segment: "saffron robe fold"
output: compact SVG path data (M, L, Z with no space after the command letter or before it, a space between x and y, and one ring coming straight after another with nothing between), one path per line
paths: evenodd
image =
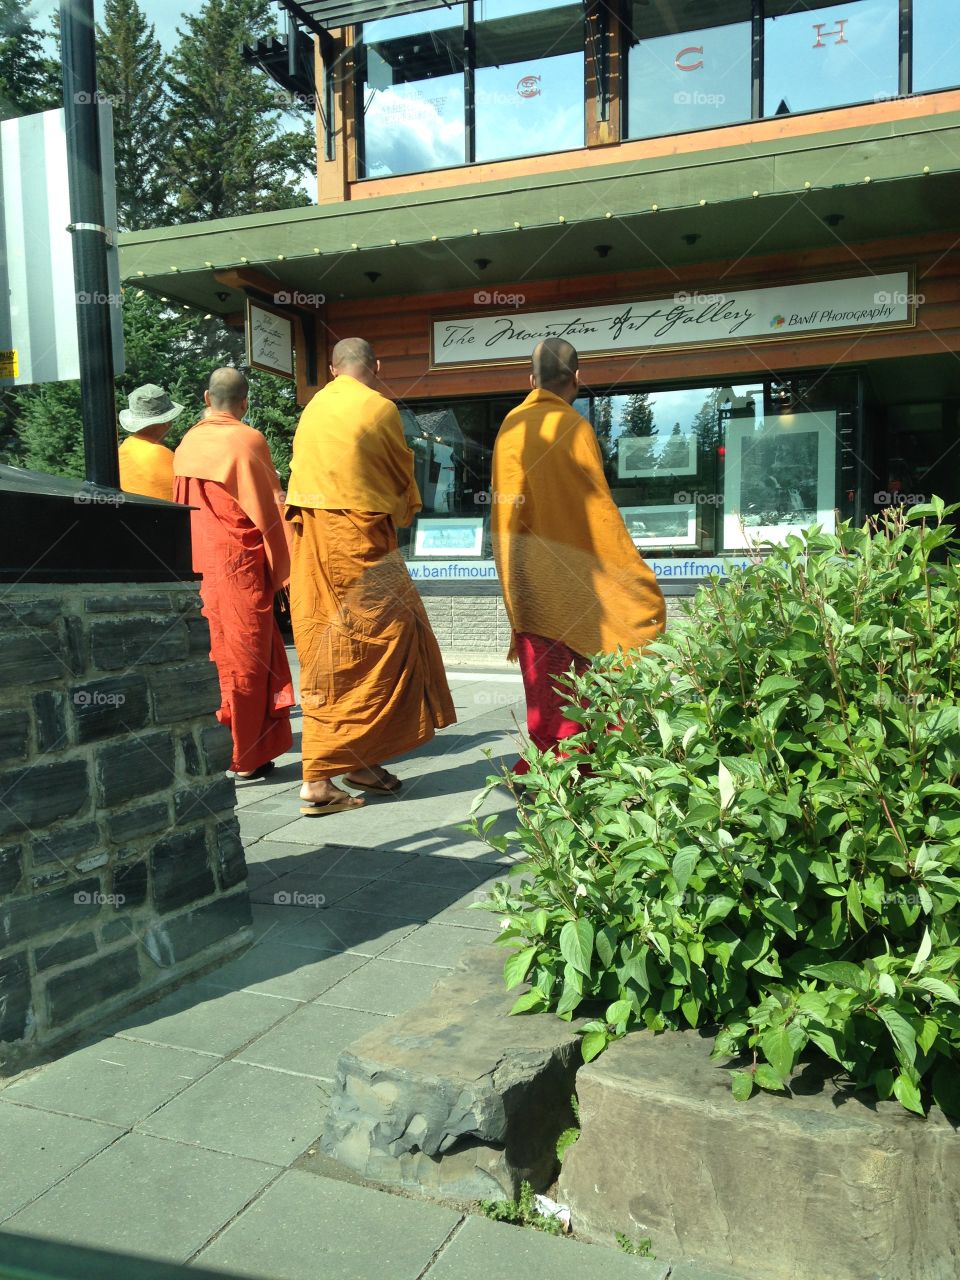
M201 576L202 609L210 624L211 658L217 666L222 702L216 717L231 730L234 746L231 768L240 772L250 772L292 748L290 710L295 700L288 660L273 611L274 591L290 576L287 543L277 503L280 487L265 439L260 434L226 414L213 414L189 431L175 454L175 500L191 506L193 567Z
M301 669L303 779L314 782L384 761L418 747L456 719L438 645L421 600L397 548L396 526L409 524L421 504L413 472L413 456L404 439L399 415L394 404L349 376L339 376L319 392L305 409L295 436L286 514L292 534L291 615Z
M124 492L173 501L174 477L174 452L159 442L144 439L135 434L127 437L121 444L118 451L120 482L120 487Z
M494 557L512 630L561 642L581 656L639 648L657 637L665 625L665 603L655 576L635 548L606 481L599 447L592 426L568 403L549 391L536 389L504 419L493 450L491 520Z

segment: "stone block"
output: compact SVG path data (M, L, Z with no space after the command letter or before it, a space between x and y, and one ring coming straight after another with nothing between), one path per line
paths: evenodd
M66 713L67 701L64 693L56 691L44 691L33 696L33 708L37 734L37 746L42 753L64 748L68 742L67 719Z
M32 845L32 862L35 867L57 864L62 866L69 863L81 854L90 852L100 844L100 831L96 822L88 822L82 824L58 829L50 832L35 835Z
M132 863L119 865L114 869L111 892L117 900L117 908L128 910L141 905L146 901L148 884L148 869L145 860Z
M26 712L19 710L0 711L0 763L6 763L23 761L27 758L30 735L30 720Z
M108 946L114 943L128 940L131 936L135 936L134 926L129 918L122 917L118 919L109 920L100 927L100 936L104 946Z
M0 1042L12 1042L26 1039L33 1022L30 981L26 951L0 959Z
M47 626L57 621L61 612L61 595L20 601L7 592L4 599L0 602L0 626L37 628Z
M657 1255L778 1280L815 1275L818 1280L955 1280L960 1222L960 1143L953 1125L935 1110L926 1120L906 1113L896 1103L864 1104L854 1095L803 1073L790 1096L762 1093L743 1104L733 1100L727 1070L708 1060L713 1041L694 1032L633 1033L579 1072L577 1083L582 1133L563 1161L558 1200L570 1205L577 1232L587 1240L608 1241L617 1230L652 1238Z
M461 1198L513 1197L524 1179L541 1191L551 1183L556 1168L555 1139L572 1121L569 1102L580 1055L576 1026L547 1015L509 1017L518 992L502 990L503 951L485 946L466 953L462 969L436 986L429 1000L362 1037L342 1053L322 1141L324 1151L363 1176L391 1185Z
M154 901L158 911L167 912L206 897L215 891L215 882L209 863L204 830L200 829L175 834L155 846L151 855Z
M171 733L157 732L126 741L105 745L98 749L96 763L97 785L101 806L110 808L169 787L174 779L174 745Z
M132 944L126 948L110 952L86 964L76 966L48 980L46 990L50 1018L54 1025L61 1025L115 997L130 991L139 985L141 978L136 944Z
M214 712L221 706L221 691L215 666L203 658L188 664L151 672L149 678L156 722L161 724L188 721Z
M79 743L86 743L100 739L128 734L145 726L149 719L149 706L146 680L140 675L127 675L90 682L73 690L70 695Z
M247 867L237 819L232 817L229 821L218 824L215 837L216 845L216 862L220 884L223 889L229 889L247 878Z
M79 934L71 934L64 938L48 945L40 944L34 948L34 961L37 971L41 972L89 957L96 953L96 941L93 932Z
M169 617L145 617L122 620L108 620L92 623L90 630L91 662L96 669L109 671L139 666L159 666L184 659L188 652L188 635L186 625L182 620L171 625Z
M209 661L210 647L209 625L206 618L199 616L190 616L185 619L188 635L188 651L191 656L206 656Z
M219 898L193 910L176 917L158 921L150 926L144 937L145 951L159 968L172 967L252 925L252 916L249 897L243 892Z
M0 631L0 688L54 682L63 677L65 667L60 639L55 631L20 628Z
M200 730L201 755L206 772L212 774L222 773L229 769L232 758L233 745L231 732L225 726L218 723Z
M192 733L185 733L180 735L178 743L179 752L184 772L190 777L198 777L204 772L201 762L199 749Z
M138 589L132 591L126 586L104 596L88 597L84 603L85 612L93 614L118 613L122 614L135 613L161 613L171 611L171 596L163 592L149 595Z
M174 798L176 826L182 826L221 816L225 812L234 810L236 796L234 780L224 775L211 782L198 784L193 787L176 790Z
M86 762L82 760L72 760L36 766L20 772L13 771L0 774L0 793L4 798L4 804L0 808L0 835L26 830L36 831L57 821L76 815L88 805L91 799L89 780Z
M170 829L171 823L168 800L160 800L146 804L141 804L124 812L109 815L107 819L107 829L110 840L117 844Z
M63 652L68 673L76 677L82 677L89 665L89 654L90 642L82 620L77 617L67 617L64 622L64 641Z
M0 948L27 941L34 942L49 935L58 935L66 928L74 928L98 914L100 907L97 897L100 892L100 879L91 878L30 897L6 900L0 914Z
M0 898L12 894L20 883L23 873L23 851L21 845L0 846Z

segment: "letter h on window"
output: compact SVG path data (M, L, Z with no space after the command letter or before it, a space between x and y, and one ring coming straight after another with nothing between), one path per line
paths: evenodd
M826 23L821 23L813 24L817 35L817 42L811 47L816 48L826 47L822 38L824 34L837 37L835 43L838 44L850 43L845 36L844 29L850 19L838 19L836 27L830 31L825 31Z

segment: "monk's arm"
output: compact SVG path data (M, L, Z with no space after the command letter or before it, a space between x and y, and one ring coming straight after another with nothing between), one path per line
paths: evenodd
M392 468L396 477L399 502L394 516L396 527L408 527L423 505L414 474L414 456L406 441L399 412L394 404L390 403L382 427L384 441L389 451Z

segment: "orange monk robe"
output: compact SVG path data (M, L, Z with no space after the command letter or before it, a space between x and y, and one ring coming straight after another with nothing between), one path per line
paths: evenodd
M212 412L188 432L174 455L175 499L194 508L191 513L194 570L202 575L201 594L211 636L211 656L217 667L221 690L220 721L231 729L234 743L232 769L249 773L291 748L290 708L295 701L288 660L274 614L274 593L289 579L289 550L280 508L280 485L265 438L227 413Z
M161 443L145 439L133 433L124 440L118 450L120 481L120 487L124 492L173 501L174 478L173 451Z
M456 717L438 646L424 608L397 547L396 527L408 525L422 504L413 476L413 456L404 439L399 413L392 402L349 376L341 375L316 394L302 414L294 440L286 513L292 529L291 616L300 661L304 780L317 781L382 762L431 740L436 729L455 723Z
M491 519L494 555L513 634L527 633L562 642L580 656L638 648L656 638L665 625L665 603L654 574L635 548L606 481L599 447L592 427L571 405L551 392L537 388L504 419L493 451Z

